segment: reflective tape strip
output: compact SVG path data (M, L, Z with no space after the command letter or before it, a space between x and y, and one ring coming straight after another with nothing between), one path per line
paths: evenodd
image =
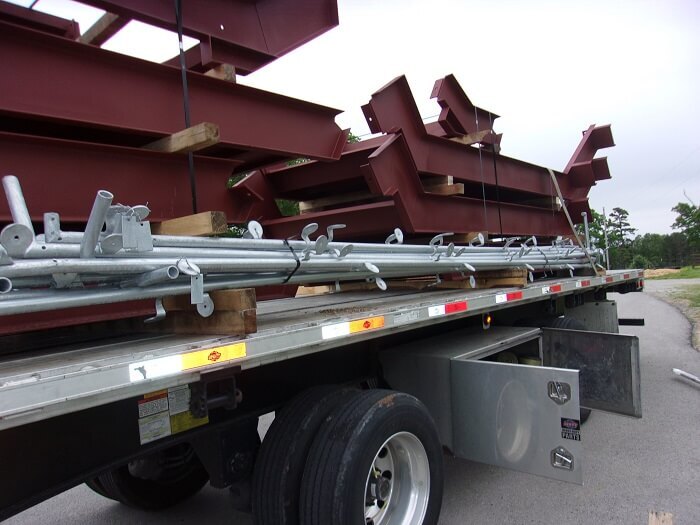
M227 345L192 352L133 363L129 365L130 382L134 382L158 378L197 368L208 366L218 363L235 360L247 356L246 343L236 343Z
M187 370L213 364L219 362L225 362L241 358L246 356L246 347L245 343L238 343L189 353L182 355L182 369Z
M496 294L495 299L496 304L499 304L515 300L523 299L523 291L518 291L516 292L510 292L503 294Z
M623 275L623 280L624 278L626 280L630 278L630 274L628 273Z
M577 287L587 287L591 285L591 281L589 280L582 280L577 283Z
M552 293L557 293L562 291L562 285L560 284L554 284L556 285L544 286L542 289L542 294L544 295Z
M456 313L456 312L465 311L468 309L468 305L467 301L460 301L458 302L449 303L445 305L446 311L447 314Z
M428 316L431 317L441 316L446 314L446 309L444 304L442 305L438 305L429 307L428 310Z
M432 306L428 308L428 317L436 317L468 310L468 305L467 301L458 301L455 302Z
M339 323L324 326L321 328L322 332L322 339L328 339L335 338L349 335L355 333L384 327L385 323L385 319L384 316L374 317Z
M605 281L606 283L610 283L613 282L614 278L612 277L606 277Z

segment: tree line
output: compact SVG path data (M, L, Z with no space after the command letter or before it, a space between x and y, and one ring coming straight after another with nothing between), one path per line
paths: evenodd
M619 207L614 208L607 216L592 210L593 217L590 221L590 234L592 245L605 250L606 245L605 238L607 233L607 243L611 269L628 268L647 268L678 267L690 265L697 265L700 252L700 207L691 202L680 202L671 209L678 215L671 227L677 231L670 234L661 234L649 233L642 235L637 235L637 229L631 225L628 211Z

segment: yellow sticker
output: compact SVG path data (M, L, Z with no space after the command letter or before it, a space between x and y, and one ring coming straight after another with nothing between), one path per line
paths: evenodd
M209 420L208 416L197 418L190 412L188 411L170 416L170 423L172 434L178 433L207 424Z
M378 316L376 317L366 318L350 322L350 333L354 333L362 331L367 330L375 329L384 327L385 321L384 316Z
M236 344L227 345L189 353L181 355L181 361L182 371L228 361L241 358L247 355L245 343L234 343Z

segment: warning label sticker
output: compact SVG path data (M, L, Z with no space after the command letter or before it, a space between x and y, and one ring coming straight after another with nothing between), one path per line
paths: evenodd
M581 441L580 421L576 419L561 418L561 437L564 439L568 439L577 441Z
M140 443L145 444L171 435L170 418L168 412L164 412L147 416L139 419L139 425Z
M147 394L138 402L140 444L144 444L203 425L209 422L208 414L203 417L195 417L190 411L190 404L191 392L188 384Z
M172 388L168 390L167 396L170 414L172 415L184 412L189 411L190 399L190 389L188 385L183 385L181 386Z
M157 396L147 398L140 400L138 406L139 414L139 418L147 417L147 416L168 410L168 399L167 392L164 391Z

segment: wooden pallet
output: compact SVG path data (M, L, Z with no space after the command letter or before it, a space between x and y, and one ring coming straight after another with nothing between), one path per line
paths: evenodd
M167 297L162 300L167 313L164 320L155 323L143 325L148 329L160 332L181 334L226 335L244 335L257 332L256 301L254 288L247 289L221 290L208 292L214 303L214 312L208 317L203 317L198 314L196 306L191 304L189 295Z

